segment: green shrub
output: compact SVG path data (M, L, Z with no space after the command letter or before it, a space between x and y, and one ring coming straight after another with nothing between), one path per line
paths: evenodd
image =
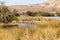
M1 4L0 7L0 22L4 23L8 23L14 21L12 20L17 20L17 17L15 16L18 16L14 14L18 12L16 12L12 11L12 12L9 10L7 6Z
M56 13L58 17L59 15L60 17L60 13Z
M41 13L42 16L56 16L52 13L46 12Z
M19 15L20 17L20 15L16 9L14 9L13 12L14 15L18 17Z
M35 12L27 11L27 15L30 16L36 16L38 14Z

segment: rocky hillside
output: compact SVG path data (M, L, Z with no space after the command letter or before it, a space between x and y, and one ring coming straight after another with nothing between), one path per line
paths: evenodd
M52 12L60 12L60 0L49 0L49 1L39 4L26 5L15 5L8 7L12 10L15 9L19 11L20 12L33 11L39 11Z

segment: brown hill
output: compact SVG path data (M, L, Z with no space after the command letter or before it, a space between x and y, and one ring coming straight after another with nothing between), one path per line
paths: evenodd
M39 11L52 12L60 12L60 0L49 0L49 1L39 4L27 5L15 5L8 7L12 10L15 9L19 11L20 12L33 11Z

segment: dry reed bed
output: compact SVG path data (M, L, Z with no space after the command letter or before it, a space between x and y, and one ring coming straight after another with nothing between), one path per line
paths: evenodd
M36 21L35 19L34 23L38 26L34 27L16 27L4 28L0 28L0 40L60 40L60 20L50 19L46 20L48 19L43 19L45 20Z

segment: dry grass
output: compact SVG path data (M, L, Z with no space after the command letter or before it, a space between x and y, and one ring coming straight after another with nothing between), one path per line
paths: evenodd
M4 28L0 28L0 40L60 40L60 21L59 20L51 19L53 20L49 19L50 20L45 19L43 20L38 21L34 20L36 21L33 20L36 25L38 26L34 27L18 27ZM21 19L22 19L22 18L21 17Z

